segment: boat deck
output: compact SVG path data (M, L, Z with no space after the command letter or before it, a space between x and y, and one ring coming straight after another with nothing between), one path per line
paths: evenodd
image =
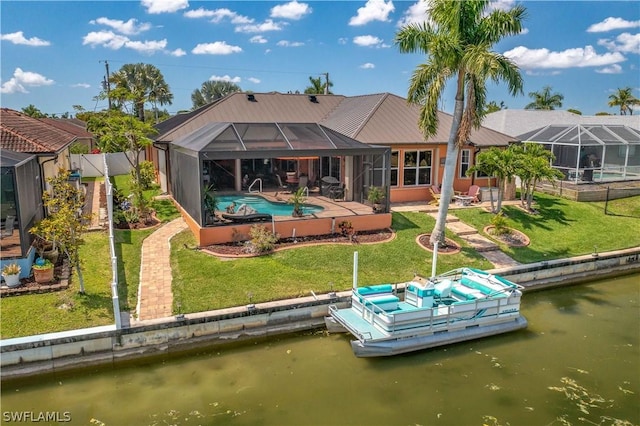
M362 314L351 309L340 309L332 312L332 316L343 325L357 338L361 336L367 340L383 340L391 338L390 334L385 333L363 318Z

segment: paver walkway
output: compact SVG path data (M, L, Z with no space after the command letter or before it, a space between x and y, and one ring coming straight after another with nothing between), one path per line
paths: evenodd
M172 290L172 276L170 258L170 238L188 227L181 217L161 226L143 241L141 258L140 281L136 311L138 320L147 320L172 316L173 295Z

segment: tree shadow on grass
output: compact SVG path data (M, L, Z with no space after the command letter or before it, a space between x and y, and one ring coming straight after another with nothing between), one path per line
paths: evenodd
M564 199L537 198L537 214L532 214L527 212L516 206L506 206L502 208L510 219L520 224L522 228L526 230L531 229L538 228L546 230L553 230L547 223L558 223L564 225L569 225L576 220L569 219L563 209L566 209L567 203Z

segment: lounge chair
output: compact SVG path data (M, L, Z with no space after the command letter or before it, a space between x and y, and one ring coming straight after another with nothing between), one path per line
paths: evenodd
M232 221L237 223L256 222L269 221L273 220L271 214L264 213L260 213L251 207L246 205L247 204L242 204L235 213L222 213L221 215L224 219Z
M433 199L430 203L431 204L435 204L437 207L439 204L439 200L440 202L441 195L440 191L438 187L434 185L433 185L428 188L431 195Z
M471 185L469 188L468 192L462 194L466 196L473 197L470 203L479 203L480 201L478 197L480 192L480 187L477 185Z

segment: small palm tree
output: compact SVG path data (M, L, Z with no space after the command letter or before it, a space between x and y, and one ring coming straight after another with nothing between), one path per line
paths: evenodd
M303 216L302 207L307 198L304 195L304 187L300 187L294 192L288 200L288 203L293 204L292 216L297 217Z
M327 84L322 82L322 77L314 78L310 76L309 79L311 85L306 88L304 92L306 94L325 94L325 88L327 88L326 94L334 94L328 89L333 86L333 83L329 81L327 86Z
M539 92L531 92L527 95L534 100L525 106L525 109L546 110L554 110L557 108L561 108L564 97L561 93L551 93L552 89L551 86L546 86Z
M609 101L608 106L613 107L619 106L620 110L620 115L627 115L627 111L631 116L633 113L632 105L640 105L640 100L633 96L631 87L627 87L622 89L618 88L616 93L609 96Z

